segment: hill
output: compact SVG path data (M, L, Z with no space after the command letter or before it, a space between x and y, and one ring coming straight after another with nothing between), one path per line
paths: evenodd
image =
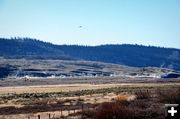
M64 54L64 52L58 49L60 47L55 45L54 45L50 43L40 41L35 39L27 38L12 38L10 39L0 38L0 55L1 57L10 58L26 58L35 59L33 58L42 59L71 59L71 58Z
M103 62L119 64L137 67L149 67L147 66L158 67L169 68L171 69L180 70L180 49L168 48L156 47L152 46L132 45L128 44L116 45L111 45L89 46L67 45L56 45L34 39L28 38L12 38L10 39L0 38L0 55L1 57L10 58L29 58L33 59L37 58L50 59L64 59L68 60L77 59L81 59L93 61L99 61Z

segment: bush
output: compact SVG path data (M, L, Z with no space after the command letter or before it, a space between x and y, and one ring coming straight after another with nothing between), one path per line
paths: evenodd
M135 93L136 94L136 98L139 99L147 99L151 97L151 93L147 90L148 91L141 91L141 90Z
M128 100L128 96L126 95L120 95L115 98L116 101L121 101L119 102L123 101L127 101Z
M116 102L105 102L107 103L102 103L95 113L94 116L95 119L133 119L134 117L134 111L130 109L127 107L123 106Z
M122 105L128 106L127 105L129 104L128 97L127 95L120 95L116 97L115 100L116 102Z
M167 103L174 104L172 103L176 104L180 104L180 88L175 88L177 89L172 89L160 90L156 91L159 93L157 93L159 97L160 102L165 103Z

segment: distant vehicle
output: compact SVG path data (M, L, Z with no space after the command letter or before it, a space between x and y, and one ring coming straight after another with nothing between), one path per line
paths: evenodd
M161 76L161 78L176 78L180 77L180 73L176 73L172 72L171 73L167 73L167 74Z

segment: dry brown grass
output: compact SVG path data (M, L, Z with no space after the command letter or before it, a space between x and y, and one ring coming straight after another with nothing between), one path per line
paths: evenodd
M89 90L102 89L117 88L121 88L127 90L129 89L127 88L138 88L144 90L143 88L154 88L165 87L180 86L180 83L147 83L148 84L140 83L122 83L118 84L100 84L96 85L90 84L73 84L55 85L46 85L28 86L20 86L4 87L0 87L0 95L9 94L15 94L32 93L43 93L60 92L66 92L72 91Z
M136 92L135 92L137 100L138 99L147 99L151 97L151 94L149 90L140 90Z
M128 100L128 96L126 95L119 95L114 99L119 102L123 101L127 101Z
M127 106L129 103L128 98L130 97L127 95L119 95L115 98L115 102L119 103L119 104Z
M164 103L175 104L180 104L180 88L176 88L178 89L172 89L158 90L157 92L160 102Z
M148 117L146 118L153 117L161 117L163 113L162 109L160 113L156 113L155 109L159 108L163 105L166 100L172 100L176 101L180 99L179 97L180 89L176 88L180 85L168 84L146 84L148 85L141 84L129 85L119 85L119 87L115 87L105 88L99 85L95 86L101 89L92 89L93 87L92 85L91 90L80 90L87 85L82 86L79 91L71 91L63 93L58 91L54 93L35 93L15 94L13 95L9 94L3 98L3 95L1 95L1 103L6 103L3 101L7 100L8 102L6 104L13 103L10 108L1 108L4 104L0 104L0 112L7 113L6 116L12 114L14 118L17 115L23 114L26 115L30 112L34 113L38 113L41 115L44 113L57 111L60 115L60 110L63 109L68 114L67 108L72 110L73 113L73 108L76 108L77 110L81 110L82 103L83 104L87 105L91 105L87 107L94 107L89 111L84 109L83 113L84 117L90 117L96 119L108 119L115 118L113 119L124 118L134 118L138 119ZM157 97L154 98L152 95L157 88L162 89L157 93ZM70 88L74 88L79 89L75 85L71 85ZM137 97L132 100L127 100L132 96ZM19 107L15 106L15 102L17 105L26 106L24 107ZM176 97L172 99L171 98L167 98L167 94L169 97ZM161 102L158 102L159 98L161 98ZM110 85L106 84L105 86L107 87ZM115 95L117 91L119 95ZM169 91L173 95L169 95ZM19 117L17 119L25 119ZM46 87L42 87L45 91L45 88ZM56 86L53 90L57 89ZM169 90L163 90L167 88ZM90 111L96 109L96 111ZM63 87L57 87L60 88L65 88ZM118 86L117 84L113 86ZM96 99L96 102L93 101ZM50 90L48 88L46 90Z
M102 103L100 107L97 110L94 115L94 118L97 119L134 119L134 111L127 107L120 104L116 102L108 102L106 103Z

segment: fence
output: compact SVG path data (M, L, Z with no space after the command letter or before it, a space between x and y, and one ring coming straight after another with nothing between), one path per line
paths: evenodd
M63 119L69 116L75 114L73 115L77 114L79 116L78 119L81 118L82 118L82 114L81 112L93 109L92 105L91 107L86 105L81 105L81 108L67 109L69 108L65 109L60 109L59 111L49 112L50 113L45 112L44 114L40 113L42 114L37 114L33 116L29 116L25 119L59 119L63 118Z

